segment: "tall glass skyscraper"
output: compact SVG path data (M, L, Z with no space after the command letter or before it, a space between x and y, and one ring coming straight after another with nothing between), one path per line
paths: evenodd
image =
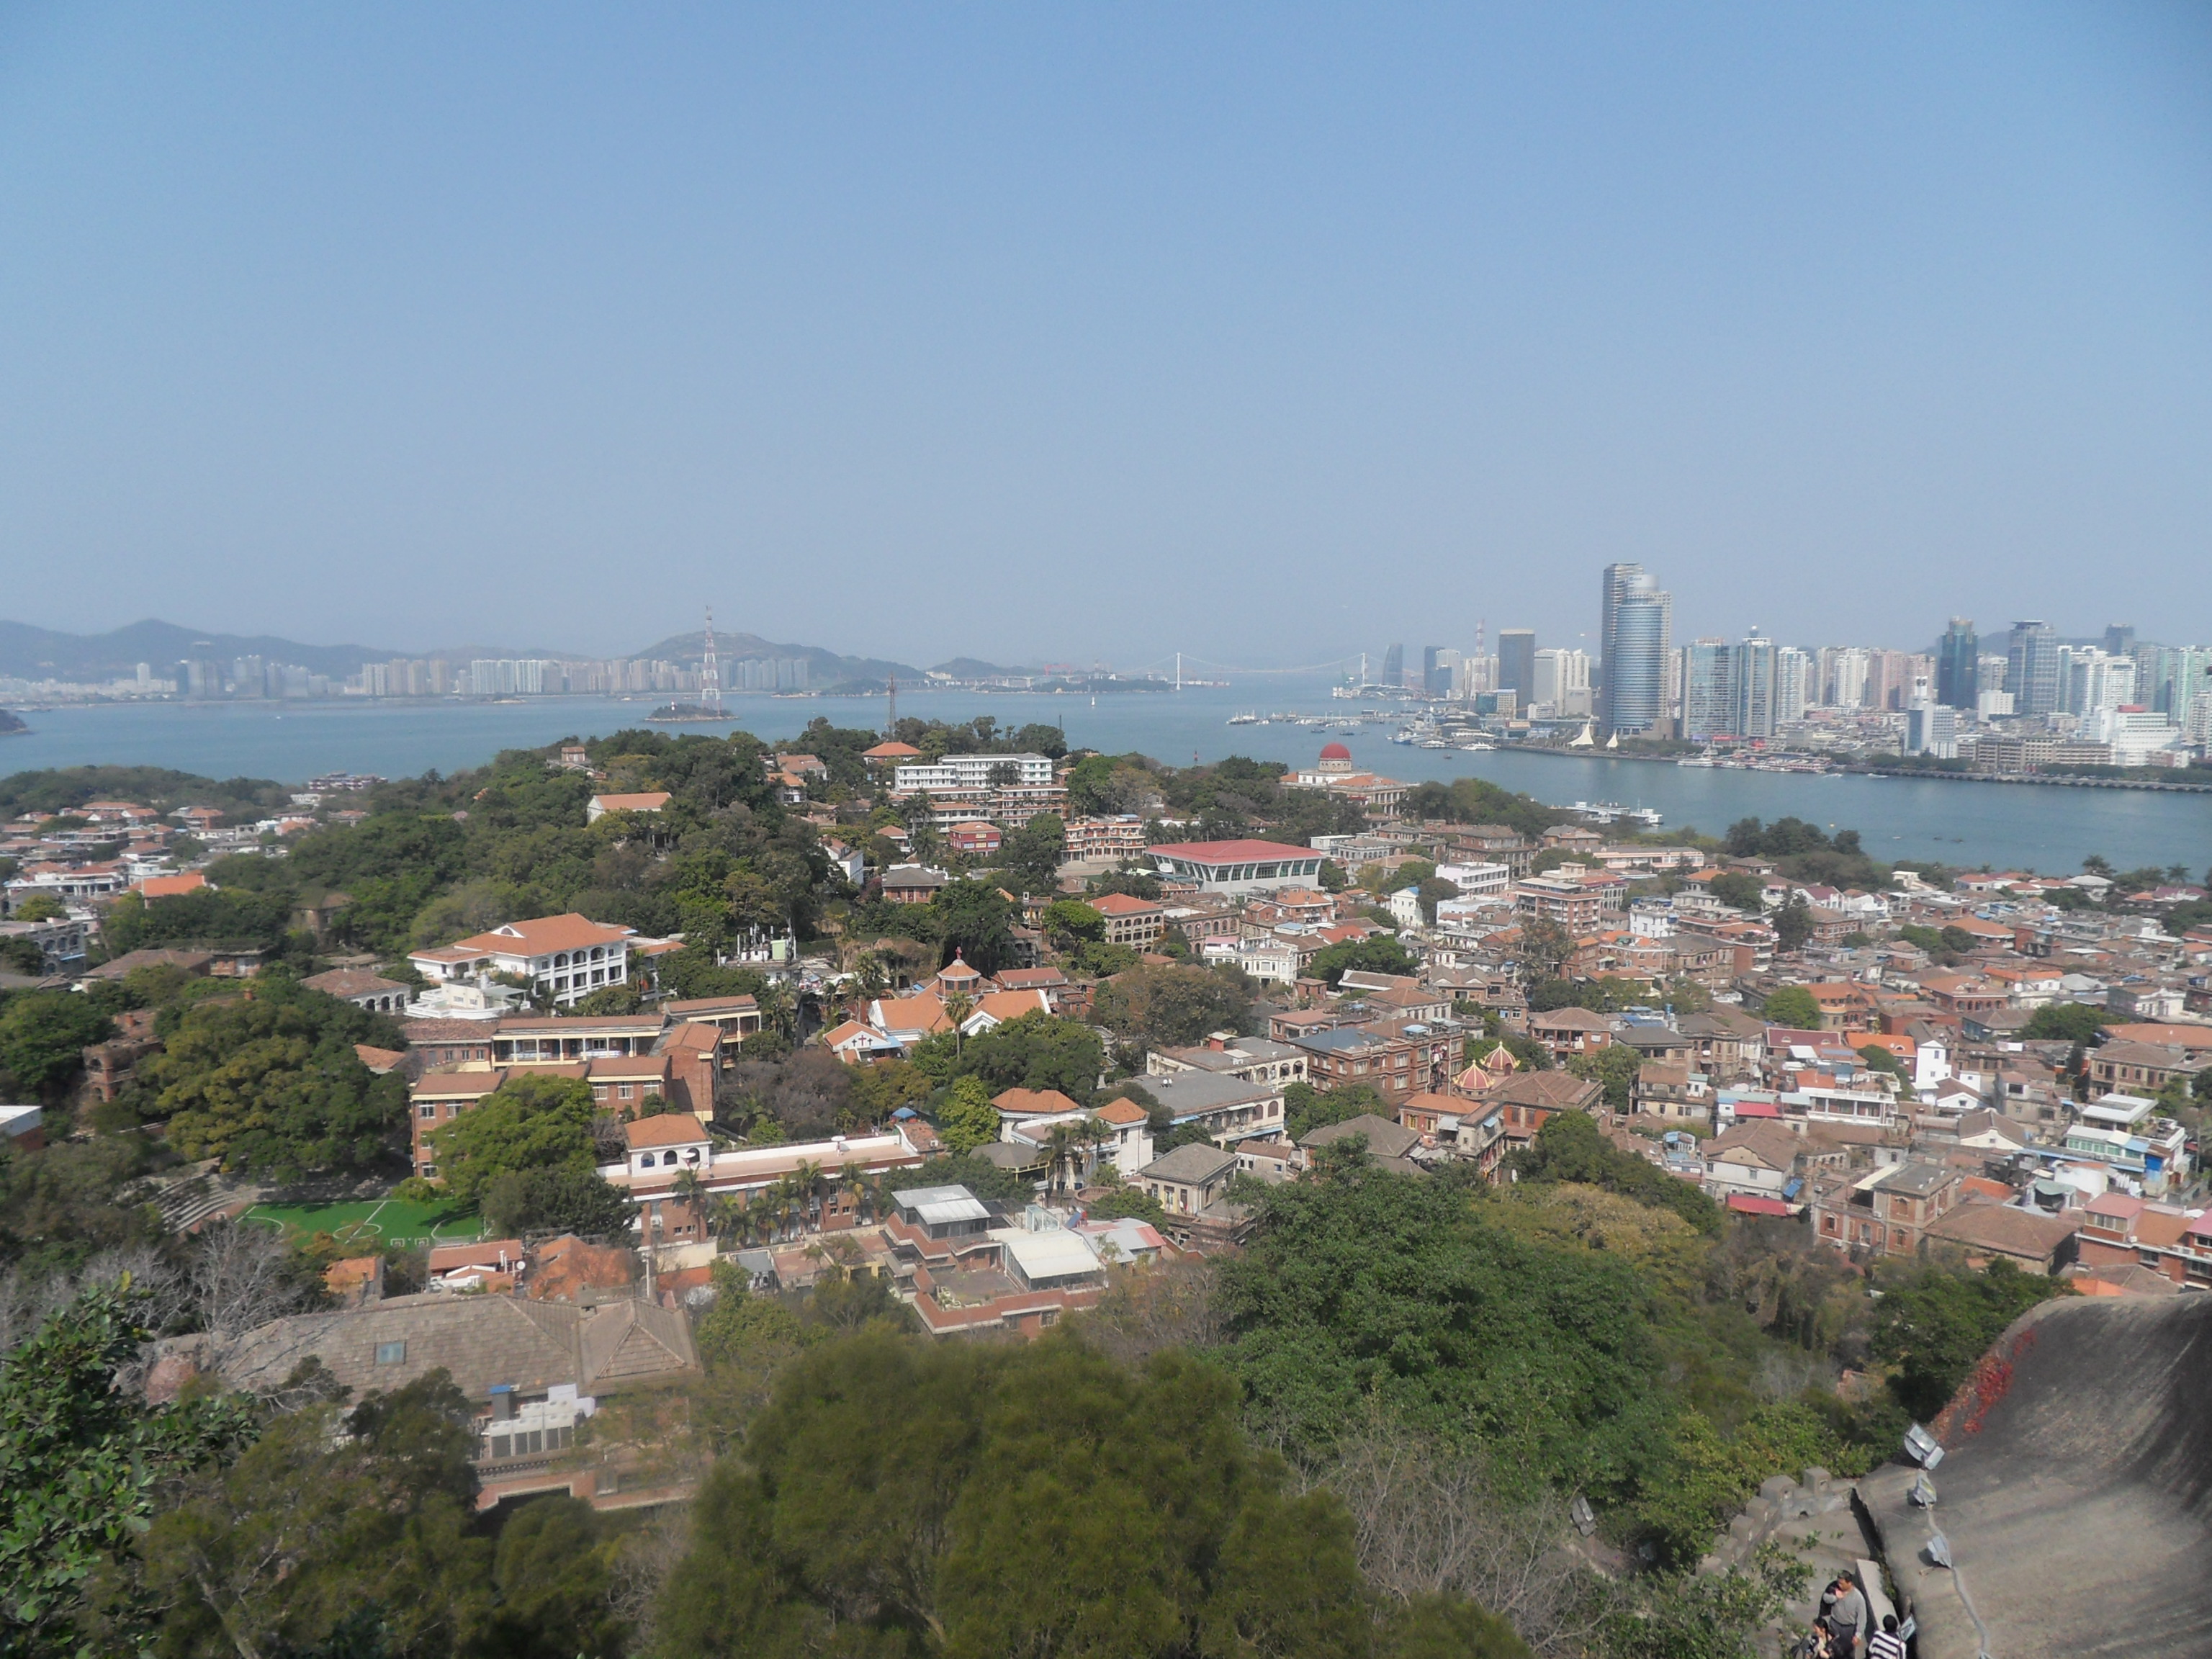
M1607 569L1607 608L1601 623L1607 653L1603 670L1603 722L1609 732L1632 735L1654 732L1665 714L1665 693L1671 623L1671 595L1639 566L1616 564Z
M1936 702L1951 708L1972 710L1977 707L1978 689L1978 639L1972 619L1954 617L1940 642L1937 653Z
M1733 647L1735 714L1735 732L1741 737L1763 738L1773 736L1775 723L1774 697L1775 647L1771 641L1753 634Z
M2012 629L2008 656L2006 689L2013 692L2015 714L2037 718L2050 714L2058 708L2061 693L2057 644L2052 628L2040 620L2015 621Z
M1683 737L1692 741L1734 734L1736 707L1733 675L1733 654L1726 641L1719 636L1697 639L1685 648Z
M1518 695L1519 707L1523 709L1534 699L1536 688L1535 666L1535 636L1533 629L1504 629L1498 635L1498 677L1495 690L1514 690Z

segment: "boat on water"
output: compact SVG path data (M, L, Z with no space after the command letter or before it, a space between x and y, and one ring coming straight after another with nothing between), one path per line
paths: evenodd
M1227 724L1232 726L1253 725L1262 723L1261 716L1255 712L1243 712L1234 714L1228 720Z
M1647 830L1656 830L1663 824L1663 815L1659 809L1650 807L1637 807L1630 811L1626 817Z
M1464 742L1458 745L1462 752L1488 752L1494 751L1497 746L1494 743L1480 740Z
M1419 740L1418 746L1426 750L1443 750L1451 746L1442 737L1430 737Z
M1710 756L1694 755L1680 757L1676 763L1679 767L1710 769L1715 768L1718 763Z

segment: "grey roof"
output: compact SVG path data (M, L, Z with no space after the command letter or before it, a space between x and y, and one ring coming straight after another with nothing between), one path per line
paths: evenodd
M1419 1133L1373 1114L1364 1114L1351 1119L1310 1131L1297 1142L1305 1148L1320 1147L1355 1135L1366 1137L1369 1152L1378 1158L1400 1158L1421 1140Z
M1354 1052L1382 1045L1390 1040L1361 1026L1340 1026L1299 1035L1292 1040L1293 1045L1308 1050L1334 1054Z
M1138 1178L1171 1182L1189 1185L1202 1185L1236 1168L1236 1155L1214 1146L1194 1142L1179 1146L1138 1172Z
M950 1185L893 1191L893 1200L902 1209L912 1211L922 1222L931 1224L988 1218L989 1211L965 1186Z
M393 1389L439 1369L446 1370L464 1395L482 1401L495 1384L507 1384L526 1396L570 1383L589 1396L697 1369L688 1319L681 1311L627 1297L587 1308L564 1302L528 1300L510 1296L427 1293L386 1299L359 1309L299 1316L264 1325L240 1340L219 1367L234 1387L267 1390L283 1384L301 1361L313 1356L337 1382L361 1394ZM401 1344L398 1357L379 1363L378 1350Z
M1926 1195L1938 1191L1954 1178L1953 1172L1941 1166L1924 1163L1910 1163L1897 1166L1876 1183L1882 1192Z
M1289 1044L1258 1037L1238 1037L1222 1049L1202 1045L1164 1048L1159 1051L1174 1060L1202 1071L1223 1072L1253 1064L1294 1060L1301 1057L1301 1051Z
M1281 1085L1246 1081L1230 1076L1200 1070L1141 1079L1141 1086L1176 1118L1185 1118L1222 1109L1273 1099L1281 1093Z

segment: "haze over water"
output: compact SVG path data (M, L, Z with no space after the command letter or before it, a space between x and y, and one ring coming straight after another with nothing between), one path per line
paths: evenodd
M1539 755L1425 750L1387 741L1396 723L1360 726L1352 733L1282 725L1229 726L1231 714L1252 709L1342 716L1358 706L1330 700L1325 682L1276 680L1164 693L1088 696L937 691L900 694L900 714L959 721L989 714L1004 726L1063 720L1070 746L1141 752L1172 765L1240 754L1295 764L1309 761L1332 736L1346 743L1361 766L1413 782L1474 775L1555 804L1607 800L1660 808L1669 828L1693 827L1715 835L1741 817L1802 817L1827 828L1856 828L1875 858L1931 857L1970 867L1985 864L2066 873L2098 852L2124 868L2184 863L2197 876L2212 862L2212 796L1831 775L1823 777L1680 768L1668 763ZM298 781L326 771L367 771L392 777L480 766L500 750L641 726L655 702L544 697L516 703L121 704L40 710L26 715L33 732L0 739L0 773L92 763L158 765L217 777L251 775ZM728 724L658 727L672 733L746 730L769 741L790 739L817 715L842 726L880 728L885 714L882 699L738 696Z

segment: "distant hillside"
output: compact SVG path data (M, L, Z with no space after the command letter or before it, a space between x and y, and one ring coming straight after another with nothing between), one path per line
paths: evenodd
M387 659L400 653L350 644L316 646L274 636L243 636L191 629L150 618L100 635L78 635L16 623L0 622L0 675L33 679L96 681L131 676L140 661L150 664L156 677L163 677L168 665L186 659L229 659L250 655L304 666L313 672L333 677L356 673L364 661Z
M967 657L958 657L934 665L931 672L944 674L957 679L979 679L1000 677L1037 675L1041 671L1033 668L1011 667Z
M892 675L918 686L922 679L921 671L909 665L881 659L842 655L820 647L770 641L750 633L726 634L718 629L714 636L719 662L725 665L749 659L805 659L809 663L809 685L817 690L840 684L863 683L881 684ZM638 657L685 662L695 661L704 653L704 629L666 638L635 653ZM731 683L726 672L725 684Z

